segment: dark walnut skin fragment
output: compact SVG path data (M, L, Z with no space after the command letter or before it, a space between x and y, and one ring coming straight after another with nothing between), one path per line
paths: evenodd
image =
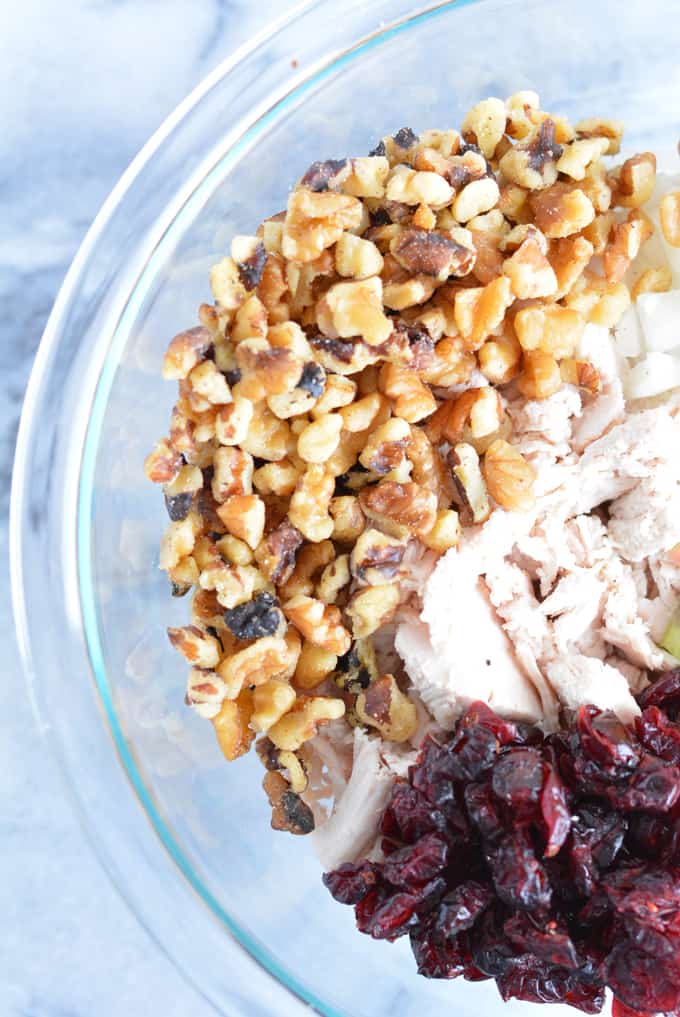
M312 832L315 827L314 817L310 808L299 795L291 791L287 782L281 773L272 770L267 772L263 781L263 786L272 809L272 817L271 824L273 829L288 832L294 835L306 835Z

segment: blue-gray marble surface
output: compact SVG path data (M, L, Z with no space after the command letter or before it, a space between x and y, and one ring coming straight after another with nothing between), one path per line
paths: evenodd
M25 689L14 636L9 594L7 517L14 445L24 391L43 327L65 272L98 208L140 147L176 104L236 47L291 5L287 0L79 0L1 0L0 7L0 335L0 644L0 939L0 1017L206 1017L214 1011L185 982L137 922L101 870L83 836L35 724Z

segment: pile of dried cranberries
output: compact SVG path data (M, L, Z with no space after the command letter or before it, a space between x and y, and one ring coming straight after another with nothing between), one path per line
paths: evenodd
M503 720L482 703L473 703L448 741L427 740L407 781L397 783L381 824L385 861L343 865L323 878L335 900L355 907L358 930L377 939L394 940L408 933L420 974L430 978L495 979L503 999L567 1003L587 1013L600 1013L608 985L615 995L614 1014L621 1017L653 1012L674 1013L680 1008L680 724L675 722L680 704L680 670L655 681L641 696L642 715L628 728L612 714L582 706L573 728L545 737L539 730Z

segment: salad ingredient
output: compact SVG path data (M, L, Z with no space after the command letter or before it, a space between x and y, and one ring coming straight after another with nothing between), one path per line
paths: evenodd
M420 974L433 978L495 979L503 999L567 1003L587 1013L600 1013L607 985L614 991L618 1011L670 1012L680 1006L680 934L677 927L680 887L675 830L675 806L680 795L680 726L668 715L680 706L680 671L650 686L635 726L624 725L613 713L582 705L573 724L556 735L544 736L538 729L503 720L482 703L472 703L451 736L427 739L407 779L396 783L381 820L383 860L349 862L324 876L324 883L337 901L355 907L358 930L374 938L392 940L408 934Z

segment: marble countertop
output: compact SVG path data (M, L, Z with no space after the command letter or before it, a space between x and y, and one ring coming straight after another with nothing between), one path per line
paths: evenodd
M0 121L4 126L0 157L0 348L4 355L0 383L0 568L4 580L0 597L0 643L3 647L0 688L0 901L0 1014L7 1017L140 1017L150 1012L168 1017L203 1017L214 1012L184 981L137 922L101 870L83 836L37 730L27 698L14 638L9 592L7 516L14 445L25 386L44 324L64 274L98 208L136 152L177 103L214 67L271 18L285 12L288 0L102 0L26 0L0 4Z

